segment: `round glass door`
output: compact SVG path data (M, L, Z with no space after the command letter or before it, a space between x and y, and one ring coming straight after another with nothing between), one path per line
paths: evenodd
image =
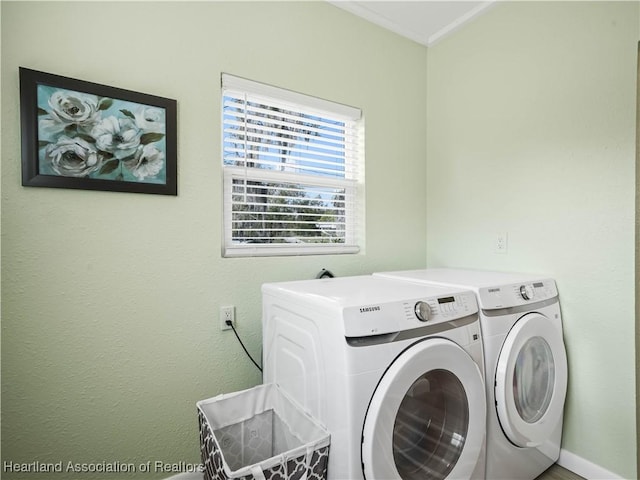
M422 480L426 478L445 478L454 467L462 451L467 437L469 416L469 404L463 385L455 375L446 370L436 369L421 375L411 386L402 400L394 423L392 444L395 464L402 479L409 480Z
M373 394L364 422L362 447L362 460L365 477L369 479L400 479L405 480L459 478L469 478L477 467L484 438L486 407L483 378L479 367L461 347L449 340L438 338L429 338L413 345L403 352L386 371Z
M526 341L517 356L513 376L513 393L515 405L518 413L523 420L530 424L537 422L546 413L552 397L555 378L555 363L551 348L544 338L536 336Z
M520 447L535 447L543 443L553 431L562 415L567 385L567 360L561 330L545 316L537 313L531 313L518 320L505 339L497 364L495 387L496 410L503 430L511 442Z

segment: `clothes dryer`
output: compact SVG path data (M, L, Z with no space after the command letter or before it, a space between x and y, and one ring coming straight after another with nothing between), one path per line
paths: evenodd
M473 292L457 288L413 284L368 276L359 276L267 284L263 285L263 349L264 381L278 383L311 415L325 425L331 435L328 475L329 480L442 479L484 479L486 407L478 308Z
M563 336L560 306L555 281L544 276L456 269L428 269L424 270L380 273L375 276L428 284L451 286L472 289L476 294L480 309L480 321L484 344L487 393L487 445L486 478L493 480L532 480L559 459L568 371Z

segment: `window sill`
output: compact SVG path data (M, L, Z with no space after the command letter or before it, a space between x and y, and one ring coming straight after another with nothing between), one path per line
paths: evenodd
M243 257L293 256L314 255L357 254L361 249L356 245L329 245L325 244L317 245L300 244L290 245L285 245L281 244L275 245L253 244L247 244L223 247L222 256L226 258Z

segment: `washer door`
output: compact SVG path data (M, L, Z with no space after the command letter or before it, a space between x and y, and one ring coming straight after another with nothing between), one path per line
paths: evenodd
M382 377L373 395L364 421L362 445L362 459L365 478L378 480L395 479L409 480L469 478L476 467L484 444L485 432L486 406L483 378L479 367L463 349L452 341L440 338L428 338L411 346L397 357Z
M552 433L562 417L567 385L567 360L561 332L553 322L539 313L530 313L519 319L507 335L498 359L495 382L496 409L501 426L508 439L515 445L521 447L535 447L541 445Z

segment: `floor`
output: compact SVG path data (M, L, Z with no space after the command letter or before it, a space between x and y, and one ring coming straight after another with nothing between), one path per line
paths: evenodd
M556 464L551 467L535 480L584 480L583 478L572 472L563 468Z

